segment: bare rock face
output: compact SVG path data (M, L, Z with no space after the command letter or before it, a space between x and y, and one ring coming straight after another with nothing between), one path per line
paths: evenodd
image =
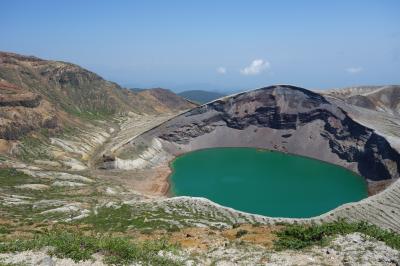
M3 80L0 79L0 139L11 140L15 140L28 133L31 131L45 128L55 130L59 127L58 119L55 113L54 108L38 94L34 93Z
M324 92L324 94L344 100L348 104L369 109L372 110L382 112L396 116L400 116L400 86L392 85L387 86L364 86L352 87L340 89L329 90Z
M336 164L347 168L360 174L370 181L374 181L398 178L400 174L400 154L392 148L385 138L379 135L372 130L354 121L338 106L330 102L321 95L301 88L290 86L272 86L223 98L191 110L145 133L130 144L135 146L140 143L149 143L153 138L161 139L164 150L174 155L199 149L214 147L254 147L270 149L302 155Z

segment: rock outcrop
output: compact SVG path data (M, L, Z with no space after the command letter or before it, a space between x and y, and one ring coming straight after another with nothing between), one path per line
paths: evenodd
M44 100L41 95L34 93L10 83L4 80L0 79L0 139L11 140L15 140L32 131L42 129L55 130L59 129L59 122L55 110L48 101Z

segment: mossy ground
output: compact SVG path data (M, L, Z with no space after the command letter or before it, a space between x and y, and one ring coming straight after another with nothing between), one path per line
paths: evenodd
M334 221L336 222L325 223L318 225L314 224L310 225L298 225L300 224L284 225L283 229L276 232L277 238L275 242L275 247L277 250L292 249L296 250L306 248L315 245L326 245L332 237L339 235L344 235L356 232L372 237L377 240L382 241L387 245L395 249L400 250L400 235L390 231L382 229L374 225L371 225L364 222L354 223L349 223L344 220Z
M51 159L51 157L48 153L46 148L48 143L48 138L41 134L37 136L25 135L20 141L19 150L18 148L17 158L18 158L23 161L27 162L31 162L34 160L39 160L37 159L46 160Z

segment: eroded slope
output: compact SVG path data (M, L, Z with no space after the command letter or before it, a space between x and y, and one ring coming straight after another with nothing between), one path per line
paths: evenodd
M360 174L370 181L375 181L398 178L400 173L400 154L392 148L385 138L379 135L372 130L356 122L348 116L346 112L320 95L300 88L289 86L272 86L224 98L191 110L147 132L127 145L124 149L145 145L149 146L147 152L160 149L173 156L183 153L203 148L232 146L241 147L256 147L270 149L302 155L340 165Z

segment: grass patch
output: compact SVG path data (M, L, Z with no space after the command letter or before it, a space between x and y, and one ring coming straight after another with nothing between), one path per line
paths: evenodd
M102 108L95 110L88 109L86 110L82 110L74 108L66 107L65 110L69 113L84 120L90 121L95 120L106 120L111 118L115 113L115 111L106 109L107 108Z
M45 142L48 140L46 136L42 136L41 138L34 137L29 135L22 137L19 147L17 157L22 160L28 162L33 162L33 161L38 159L47 160L51 159L50 155L47 152Z
M134 209L132 206L126 205L121 205L119 208L107 207L98 208L96 214L92 213L87 217L78 222L92 225L95 230L100 231L118 231L123 232L130 228L134 228L139 230L146 231L160 229L164 229L171 232L179 230L176 225L168 222L167 220L172 220L176 221L180 218L176 216L172 217L168 214L161 211L153 211L155 210L147 211Z
M0 183L1 187L15 186L18 185L23 184L34 181L35 179L30 176L16 170L17 169L11 168L2 168L4 169L0 169Z
M126 265L135 262L140 262L144 265L179 265L179 263L167 258L158 255L159 251L169 251L173 252L177 250L177 246L169 244L166 240L149 241L141 242L135 242L125 237L114 237L110 235L94 234L86 235L77 230L63 230L57 229L47 233L41 234L37 234L31 239L17 240L0 243L0 253L13 252L19 252L27 250L38 250L44 247L52 247L48 254L63 258L70 258L76 262L92 259L93 253L101 253L104 257L104 262L108 264L119 265Z
M296 224L290 225L286 225L283 230L276 232L277 238L274 243L274 245L277 250L292 249L298 250L315 245L324 245L333 237L337 235L343 235L358 232L374 238L377 240L382 241L389 246L400 251L400 235L393 232L382 229L374 225L371 225L364 222L354 223L349 223L343 220L334 222L328 223L324 223L320 225L302 225Z
M11 232L9 228L5 226L0 225L0 234L9 234Z

